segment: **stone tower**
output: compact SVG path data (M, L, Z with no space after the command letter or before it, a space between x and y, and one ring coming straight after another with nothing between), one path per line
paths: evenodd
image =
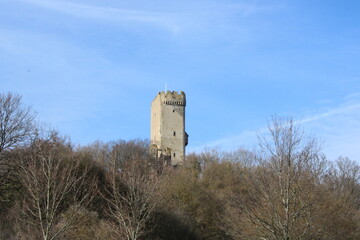
M180 165L183 163L185 156L185 147L188 142L188 136L185 130L185 113L186 99L184 91L179 93L168 91L166 92L159 92L158 94L152 102L151 107L151 136L150 138L151 150L158 158L163 159L169 164L174 165Z

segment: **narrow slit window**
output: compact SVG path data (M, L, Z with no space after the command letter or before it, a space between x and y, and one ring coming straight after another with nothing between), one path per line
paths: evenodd
M173 135L174 136L176 136L176 132L174 130Z
M172 111L175 112L175 110Z
M173 157L177 156L175 155L177 154L173 153Z

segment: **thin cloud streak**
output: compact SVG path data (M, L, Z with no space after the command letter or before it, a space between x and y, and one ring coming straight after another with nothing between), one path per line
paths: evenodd
M241 146L251 147L256 144L257 136L261 133L266 131L268 127L262 127L256 130L247 130L242 132L241 134L221 139L213 141L203 145L191 148L190 151L199 152L206 148L219 147L225 150L235 149ZM304 118L305 119L295 121L296 124L306 124L335 116L338 116L342 114L348 114L354 113L353 111L360 108L360 102L354 102L353 100L351 104L346 103L342 106L331 109L325 112ZM249 146L250 143L252 146Z
M352 110L354 110L360 108L360 103L356 103L354 104L348 105L332 109L326 112L312 116L311 116L299 121L296 122L300 124L316 121L325 118L335 115L348 112Z
M32 0L18 0L20 1L32 4L59 12L68 14L79 17L83 17L99 19L111 21L130 21L144 23L153 24L169 29L174 32L178 31L179 26L176 22L175 14L163 13L157 12L139 11L124 9L108 7L104 7L74 3L63 1Z
M182 30L196 26L204 28L204 24L208 27L214 28L214 22L228 21L221 18L233 17L239 15L245 18L258 13L271 12L276 11L284 7L279 5L259 4L247 3L227 4L221 2L210 5L206 8L201 7L200 9L195 5L193 10L192 3L188 3L188 9L182 12L176 11L161 12L151 11L143 11L120 8L112 7L106 7L82 4L65 1L54 0L50 1L46 0L17 0L30 4L49 9L54 11L71 15L77 17L82 17L121 23L122 22L130 22L148 24L166 29L175 34ZM226 25L231 25L231 22L227 22Z

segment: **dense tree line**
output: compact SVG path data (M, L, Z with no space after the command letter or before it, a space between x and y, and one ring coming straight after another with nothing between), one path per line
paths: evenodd
M148 152L149 143L144 140L97 142L87 146L77 147L56 131L46 131L34 125L35 113L22 103L20 96L9 93L0 96L0 239L41 239L45 240L90 239L106 239L201 240L274 239L278 240L307 239L360 239L360 164L343 156L334 161L326 160L316 139L307 137L291 119L273 118L269 125L269 133L259 137L259 144L251 151L240 149L231 153L210 149L188 155L184 164L175 168L166 166L159 160L152 157Z

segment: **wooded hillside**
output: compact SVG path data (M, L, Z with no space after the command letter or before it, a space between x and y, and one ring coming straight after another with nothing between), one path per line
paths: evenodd
M192 240L203 239L210 240L267 239L271 240L314 239L334 240L343 239L360 239L360 163L341 156L335 161L329 161L323 153L317 140L307 136L291 118L274 117L269 124L268 133L259 137L259 144L252 150L241 149L231 152L223 152L212 148L199 153L189 153L184 164L175 168L166 166L159 160L152 157L148 152L149 143L145 140L102 142L97 141L88 146L76 147L58 132L51 130L45 130L36 125L34 112L23 103L20 96L9 93L0 95L0 240L16 239L71 240L89 239L108 240L117 239Z

